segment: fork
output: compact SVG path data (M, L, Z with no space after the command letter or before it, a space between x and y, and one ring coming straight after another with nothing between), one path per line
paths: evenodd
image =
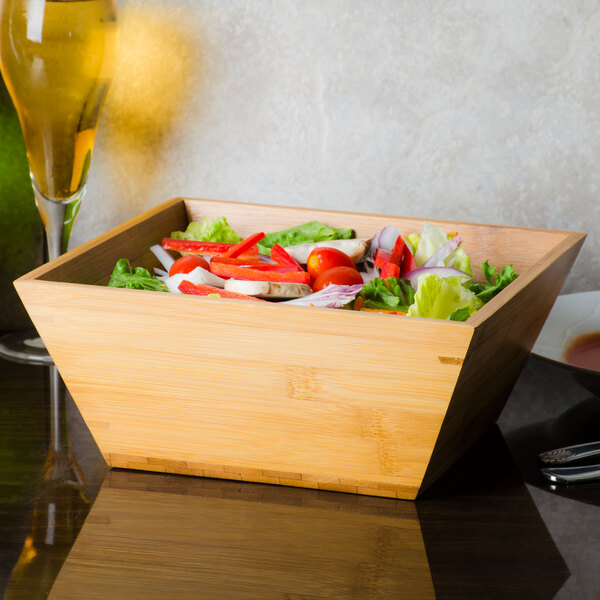
M599 454L600 454L600 441L598 441L549 450L541 453L537 456L542 463L553 465L558 465L567 463Z
M599 454L600 454L600 442L587 443L555 449L540 453L538 456L539 460L547 465L561 465ZM600 479L600 464L592 465L564 467L545 467L541 469L541 473L545 478L553 483L575 483L583 481L588 481L596 479Z

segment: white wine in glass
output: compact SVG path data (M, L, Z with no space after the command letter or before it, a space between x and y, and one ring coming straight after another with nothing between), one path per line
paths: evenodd
M52 260L67 250L71 229L84 195L99 117L116 67L119 30L115 0L0 0L0 69L10 95L17 111L24 137L35 198L46 232L48 259ZM27 348L17 334L10 334L0 340L0 355L32 362L51 362L42 344L29 343Z

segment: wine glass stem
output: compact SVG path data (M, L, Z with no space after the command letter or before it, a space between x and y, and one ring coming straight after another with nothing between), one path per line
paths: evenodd
M63 447L63 442L61 434L61 415L62 395L64 392L61 379L57 369L54 365L49 366L50 384L50 418L51 422L50 433L50 442L52 450L59 454Z
M52 260L56 258L67 251L72 227L78 212L82 200L85 193L85 186L72 196L63 200L59 201L49 197L42 193L33 181L33 186L36 203L44 225L47 240L48 260Z

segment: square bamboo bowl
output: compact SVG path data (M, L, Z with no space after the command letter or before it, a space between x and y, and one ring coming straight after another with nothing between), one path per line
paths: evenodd
M193 220L224 215L242 237L257 231L275 231L314 219L336 227L353 227L359 237L370 237L389 223L404 233L421 232L424 220L363 214L177 198L156 207L18 279L14 284L109 466L286 485L414 500L496 421L585 238L586 234L428 220L432 223L459 232L479 280L483 276L476 267L486 258L494 265L512 264L520 277L464 323L388 315L105 287L116 261L124 256L135 266L158 266L149 248Z

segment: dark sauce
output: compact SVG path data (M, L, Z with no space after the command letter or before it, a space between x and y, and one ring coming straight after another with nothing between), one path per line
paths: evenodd
M566 349L564 357L566 362L576 366L588 369L600 371L600 331L578 336Z

